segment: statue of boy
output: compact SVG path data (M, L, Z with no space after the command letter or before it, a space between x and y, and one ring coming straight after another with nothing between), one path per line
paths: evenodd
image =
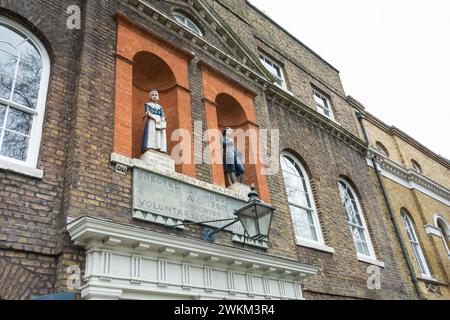
M141 148L143 153L144 153L150 149L156 150L167 154L166 128L167 126L166 120L166 116L162 106L158 104L159 98L159 94L157 90L152 90L149 95L150 101L145 104L145 117L146 121Z
M244 166L239 156L234 143L232 135L234 130L230 128L225 128L223 132L223 149L224 171L230 185L231 185L237 182L237 177L239 177L239 182L242 183L244 179Z

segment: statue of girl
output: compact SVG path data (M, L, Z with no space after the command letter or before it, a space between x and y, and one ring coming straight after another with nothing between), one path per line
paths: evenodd
M143 153L151 149L159 151L167 154L166 128L167 126L166 120L166 116L162 106L158 104L159 98L159 94L157 90L152 90L149 95L150 101L145 104L145 119L146 121L141 148Z
M230 128L225 128L223 132L223 149L224 171L230 185L231 185L237 182L237 177L239 177L239 182L242 183L244 179L244 166L240 157L235 147L232 135L234 130Z

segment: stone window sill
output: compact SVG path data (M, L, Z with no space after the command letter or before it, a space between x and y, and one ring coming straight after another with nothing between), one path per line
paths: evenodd
M443 285L441 284L448 285L446 284L441 282L431 276L426 275L422 274L420 275L422 276L417 277L418 280L438 285Z
M331 254L335 253L335 249L333 248L320 243L307 241L306 240L298 239L297 237L296 242L298 246L306 247L320 251L326 252L327 253L331 253Z
M40 179L42 179L44 174L44 171L39 169L33 168L28 166L15 163L2 159L0 159L0 170L2 170L16 173L29 177Z
M357 257L359 261L373 265L378 266L382 268L385 268L385 266L384 262L376 260L376 259L370 257L359 255Z

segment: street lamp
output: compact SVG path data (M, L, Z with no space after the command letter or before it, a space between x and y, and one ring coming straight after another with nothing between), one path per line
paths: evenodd
M248 195L249 198L248 203L234 212L235 218L200 222L188 223L172 226L171 228L188 225L195 225L216 222L232 221L219 229L205 229L202 240L213 242L216 234L225 229L238 222L241 222L246 234L251 240L258 241L264 240L269 238L269 232L272 220L273 214L276 209L272 206L264 203L259 199L254 185L252 185L251 190Z
M244 228L249 238L253 240L258 241L264 240L268 238L273 214L275 210L273 206L263 203L258 197L255 186L252 184L250 193L248 195L249 199L248 204L235 211L238 221L240 221Z

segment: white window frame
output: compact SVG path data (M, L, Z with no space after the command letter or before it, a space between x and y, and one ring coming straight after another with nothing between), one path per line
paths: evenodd
M311 206L310 208L289 201L289 197L287 196L289 206L293 206L305 210L310 211L313 219L315 233L318 240L315 241L311 239L305 238L298 234L294 226L294 232L296 237L296 241L297 245L308 247L322 251L330 253L334 253L334 249L330 247L326 246L323 236L321 227L320 222L317 211L314 198L311 187L310 179L308 174L301 162L295 156L288 152L282 152L280 157L280 161L283 161L283 158L286 157L294 161L294 163L301 169L301 174L304 178L309 199ZM285 174L282 169L283 180Z
M32 115L32 126L30 131L30 135L26 161L22 161L4 156L0 155L0 168L38 177L42 177L43 173L41 170L35 170L37 166L42 135L43 123L45 111L50 73L50 58L45 47L37 37L28 29L16 21L0 15L0 23L8 25L25 35L34 45L41 57L42 67L41 79L40 80L38 97L35 110L27 108L10 101L0 98L0 103L28 113Z
M450 249L447 243L448 240L450 240L450 226L447 222L440 214L436 214L435 217L435 225L441 232L442 241L444 242L444 246L447 252L448 257L450 258ZM446 230L442 230L442 229L439 225L439 221L443 221L442 222L444 225Z
M376 141L375 145L378 151L384 155L384 156L388 158L389 157L389 153L387 149L384 144L383 145L380 141Z
M184 27L196 35L200 37L203 37L203 33L202 31L195 22L183 13L177 11L173 13L176 22ZM189 26L188 22L189 22L196 28ZM181 19L182 21L179 20Z
M413 159L411 159L411 163L413 171L415 171L417 173L422 174L423 172L422 166L418 163L419 162Z
M318 112L324 116L334 121L335 119L333 110L330 99L324 94L318 90L313 88L313 98L316 105L316 108L317 112ZM316 100L316 95L321 101L325 100L326 106L330 114L328 115L326 115L324 111L322 106L319 106L319 104Z
M426 260L415 229L412 219L407 211L401 208L401 216L403 223L408 239L411 244L412 250L420 271L423 278L431 278L431 273L428 264Z
M351 224L348 218L349 215L345 206L341 198L341 201L347 220L355 247L357 254L357 258L362 261L368 262L369 261L373 261L375 265L377 261L375 252L371 238L369 232L362 208L360 204L360 200L357 194L351 185L346 179L340 178L338 183L343 183L347 188L352 193L355 200L356 206L361 220L362 226ZM363 229L363 233L365 237L366 242L368 251L369 251L369 256L358 252L356 242L354 236L352 227L357 227L355 228ZM338 184L339 194L341 193L340 189Z
M260 51L259 53L261 62L266 69L273 76L279 81L281 82L281 84L277 82L273 83L286 91L288 90L287 87L286 80L283 68L280 63L275 62L273 58L271 58L262 52ZM280 73L280 75L274 73L271 69L271 68L275 68L279 69Z

